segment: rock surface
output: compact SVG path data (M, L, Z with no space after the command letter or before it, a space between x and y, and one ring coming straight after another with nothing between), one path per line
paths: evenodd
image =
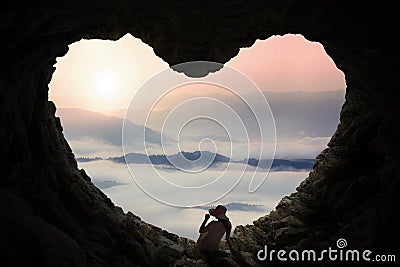
M254 254L266 244L274 248L324 248L334 245L338 238L345 238L352 248L369 249L376 253L396 254L399 237L395 215L398 209L400 186L400 109L395 94L400 73L399 42L395 10L379 2L351 1L287 0L277 1L189 1L181 0L169 1L60 1L27 2L19 1L3 3L0 11L1 59L0 106L0 224L0 252L2 265L7 266L233 266L273 265L257 261ZM117 207L93 184L83 170L79 170L71 150L63 136L60 121L54 116L55 107L48 99L48 86L57 58L68 52L68 45L83 38L117 39L129 32L153 47L156 54L171 65L192 60L209 60L224 63L236 55L241 47L251 46L256 39L264 39L277 34L296 33L304 35L308 40L321 42L336 64L346 75L346 100L341 113L341 121L327 149L318 156L312 172L293 194L282 199L274 211L249 225L237 227L232 240L232 253L224 252L211 260L199 254L193 241L182 238L145 223L140 218Z

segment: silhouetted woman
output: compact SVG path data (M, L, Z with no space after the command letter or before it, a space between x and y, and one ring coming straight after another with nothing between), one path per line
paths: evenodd
M200 235L197 241L197 246L200 251L214 251L219 250L220 241L226 232L226 240L229 242L230 235L232 226L226 214L227 208L219 204L215 209L210 209L208 214L205 215L205 218L202 223L199 230ZM217 220L212 221L206 226L205 226L207 222L210 217L210 215L214 216Z

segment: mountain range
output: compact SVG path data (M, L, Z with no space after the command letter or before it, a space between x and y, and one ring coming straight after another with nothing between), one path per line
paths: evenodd
M285 92L265 91L263 93L272 111L275 121L278 137L283 138L316 137L324 137L331 136L337 127L341 108L344 102L344 90L334 90L330 91L319 91L313 92L297 91ZM250 136L258 132L258 124L252 123L253 115L240 97L230 94L213 94L204 96L221 101L231 107L235 112L244 122ZM186 100L193 99L196 95L187 94L183 94L166 99L164 103L152 118L149 123L153 129L157 129L162 125L169 112L175 107ZM202 132L203 127L211 127L212 124L197 123L186 129L186 134L194 136ZM243 97L259 105L265 105L258 94L249 93ZM139 105L135 109L135 113L139 118L148 112ZM193 106L190 111L194 114L201 112L204 107L200 106ZM121 117L127 111L122 109L117 112ZM183 112L182 115L174 115L177 116L186 116ZM166 128L166 134L171 135ZM219 114L224 118L225 114ZM232 114L226 114L226 116L232 116ZM230 121L226 119L222 121Z
M183 166L186 168L193 168L200 165L204 165L209 158L213 158L211 166L220 163L225 163L229 162L247 164L251 166L258 166L265 169L271 167L272 172L273 171L302 170L311 170L314 163L314 159L297 159L295 160L279 159L268 160L264 159L259 160L257 159L251 158L238 161L231 160L230 158L217 153L215 154L208 151L185 152L183 151L179 153L167 156L168 155L147 155L140 153L129 153L124 156L112 157L105 159L121 164L148 164L174 166L171 162L175 162L178 165ZM82 157L77 159L78 162L86 162L100 160L104 160L99 157L92 158ZM182 160L183 157L188 160L184 162ZM199 156L202 156L206 159L204 160Z
M160 132L151 129L134 123L129 121L116 116L112 116L104 114L98 112L94 112L77 108L59 108L57 111L57 116L59 116L64 129L64 134L68 140L77 140L85 138L92 138L90 139L105 141L115 146L122 146L122 126L127 127L130 134L129 139L133 142L141 141L143 138L143 131L146 130L146 140L151 143L160 144L161 140L161 136Z
M336 91L302 92L264 92L274 115L278 136L281 137L297 138L302 137L331 136L337 126L339 119L339 112L344 101L344 90L338 90ZM126 110L122 109L118 112L118 116L112 116L92 111L75 108L59 108L56 116L60 116L66 138L72 140L87 137L97 140L103 140L114 145L121 145L121 138L124 113ZM133 135L129 138L133 140L141 140L144 127L137 124L131 121L125 121L125 127L129 127L130 131ZM146 137L149 142L159 144L161 135L159 131L146 127ZM238 100L230 96L222 95L214 95L213 97L222 101L233 107L237 106L241 106ZM191 134L195 135L199 130L194 127ZM238 108L238 114L243 114L246 112ZM142 112L138 106L138 114ZM248 129L251 134L253 129ZM163 118L160 113L159 119ZM257 97L249 95L250 98Z

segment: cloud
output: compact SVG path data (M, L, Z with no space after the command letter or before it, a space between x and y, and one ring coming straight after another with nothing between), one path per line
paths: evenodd
M145 221L177 234L194 239L198 238L198 228L201 222L204 217L205 211L201 209L196 209L178 208L166 205L155 200L141 190L132 178L126 166L105 160L83 163L79 163L79 167L85 169L95 184L100 184L108 180L113 184L120 184L111 187L103 188L102 191L108 195L116 205L122 207L125 212L130 211L142 218ZM231 220L234 227L240 224L248 224L266 214L275 207L282 197L295 191L295 189L304 178L307 177L308 172L271 172L262 186L255 193L249 194L247 190L251 176L251 172L247 172L240 181L229 193L212 205L235 203L240 203L229 207L227 215ZM168 179L184 182L189 179L186 173L177 171L173 172L169 171L161 172L162 174L169 173ZM213 175L219 175L223 170L222 164L219 169L212 169L208 174L204 174L192 183L201 183L203 178L207 178ZM236 163L229 177L236 179L243 169ZM148 166L140 165L133 165L132 168L143 168L143 175L150 177L153 173ZM264 209L245 209L247 205L255 205ZM166 191L161 185L157 190L162 191ZM220 190L216 186L210 190Z
M304 137L304 138L292 140L284 140L278 141L277 145L277 149L275 158L298 159L302 158L305 159L311 159L316 157L321 151L327 147L327 144L332 137Z
M69 143L76 157L99 157L106 158L112 156L118 156L122 154L122 147L120 146L114 145L104 140L89 138L91 137L83 137L83 138L68 140L68 144Z
M97 160L99 161L83 162L78 162L78 166L86 171L86 172L95 184L99 182L100 183L107 181L113 181L116 183L127 185L132 183L133 181L126 166L127 165L114 163L110 161L106 160Z

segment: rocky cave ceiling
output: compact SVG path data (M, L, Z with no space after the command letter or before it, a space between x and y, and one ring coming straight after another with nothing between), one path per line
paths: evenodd
M398 209L400 184L399 140L400 130L399 105L395 96L399 74L399 39L397 34L395 9L380 2L299 0L265 1L110 1L15 1L2 4L1 15L0 151L1 160L0 215L1 255L4 266L138 266L161 266L174 265L203 266L204 262L192 241L147 224L131 213L126 214L92 184L83 170L79 170L71 150L63 136L60 121L54 116L55 106L48 99L48 84L54 69L55 59L65 54L70 44L83 38L118 39L128 32L153 47L156 54L171 65L192 60L208 60L224 63L236 55L241 47L251 46L255 40L288 33L304 35L309 41L319 41L336 64L346 74L346 101L342 109L340 123L326 150L317 157L314 169L293 195L283 198L274 211L250 225L237 227L232 239L233 251L215 259L217 266L249 266L267 264L256 260L255 253L266 244L279 248L294 248L327 247L340 237L345 237L349 243L378 252L395 253L393 244L398 242L399 233L394 216Z

